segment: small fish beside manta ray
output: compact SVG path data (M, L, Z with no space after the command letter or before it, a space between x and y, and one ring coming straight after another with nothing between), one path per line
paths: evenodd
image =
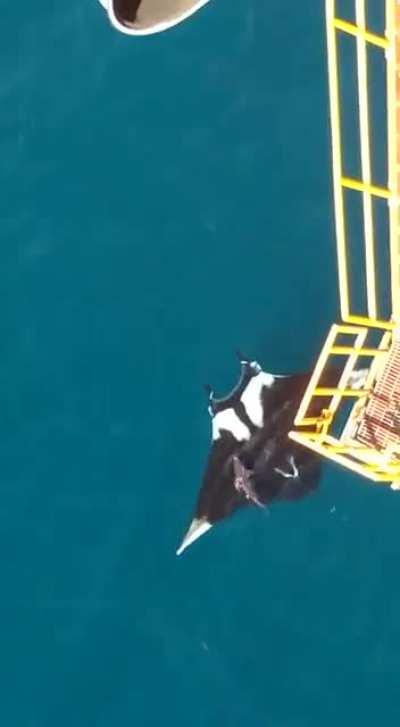
M250 505L264 507L274 502L297 500L311 493L317 488L321 474L321 462L317 455L287 438L310 377L310 374L273 375L262 370L258 363L241 356L241 375L238 384L226 398L216 399L212 390L208 386L209 402L209 411L212 421L212 443L199 495L194 518L177 552L178 556L191 544L218 522L229 516L240 507ZM355 388L362 386L367 371L361 370L354 373L349 385ZM332 371L324 382L328 386L337 384L338 372Z
M125 34L138 36L152 34L164 31L183 21L209 2L209 0L99 0L107 12L110 22L116 29Z

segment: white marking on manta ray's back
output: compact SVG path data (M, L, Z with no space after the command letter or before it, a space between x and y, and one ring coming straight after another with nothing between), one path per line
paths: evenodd
M241 441L250 439L250 432L248 428L240 419L235 412L233 408L227 408L217 413L212 420L212 438L214 441L220 438L222 430L230 432L237 441Z
M274 468L276 472L286 478L294 478L299 476L299 471L294 459L293 455L292 455L288 457L288 462L290 465L292 469L292 471L288 472L286 472L281 469L277 467Z
M267 372L262 371L252 378L241 396L241 401L245 408L247 415L253 424L258 427L262 427L263 423L263 414L264 414L262 405L261 394L263 387L271 388L275 377Z

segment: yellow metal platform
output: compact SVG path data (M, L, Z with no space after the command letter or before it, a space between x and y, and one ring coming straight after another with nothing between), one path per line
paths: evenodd
M400 12L400 4L395 0L373 0L384 5L386 29L379 34L368 27L365 0L354 0L354 18L338 18L335 0L326 0L327 47L332 146L333 189L338 267L338 280L341 321L331 327L289 436L301 444L374 481L391 483L395 489L400 488L400 361ZM349 151L345 138L350 113L357 128L359 174L349 174ZM370 73L380 62L384 77L378 88L370 82ZM371 117L386 117L385 133L373 133ZM379 154L387 171L385 180L375 178L376 158ZM349 92L343 90L349 74L354 74L355 97L349 100ZM334 376L334 386L324 386L323 381ZM348 67L352 52L355 68ZM382 204L387 221L382 223ZM353 213L358 204L359 217ZM358 219L356 234L353 220ZM355 375L362 368L364 375Z

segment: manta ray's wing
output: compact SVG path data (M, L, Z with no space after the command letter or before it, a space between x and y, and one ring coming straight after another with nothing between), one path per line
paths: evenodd
M309 374L298 374L282 377L274 376L274 386L264 386L261 391L261 402L263 413L263 427L266 437L269 433L282 434L284 437L291 429L302 398L309 380Z
M205 5L210 0L100 0L101 4L105 7L112 25L125 34L134 35L148 35L166 30L183 21Z
M320 459L312 452L294 443L288 436L309 378L306 373L287 377L274 377L273 386L264 385L260 391L261 406L263 415L263 426L257 429L241 448L241 459L246 468L252 472L252 481L257 496L263 504L267 504L279 500L291 500L300 499L317 488L321 473Z
M214 523L230 514L233 510L247 502L245 494L234 487L233 456L238 447L238 442L231 433L224 431L212 444L207 460L202 483L198 496L194 517L177 552L178 556L191 544L212 527Z
M322 471L322 466L321 459L313 452L297 446L290 449L286 455L286 462L281 464L284 466L275 468L275 473L279 481L277 501L294 501L302 498L314 492L318 487Z
M261 502L267 505L277 501L293 501L303 498L317 489L321 475L321 460L315 453L288 440L285 446L279 447L271 457L259 457L256 462L253 473L254 488Z

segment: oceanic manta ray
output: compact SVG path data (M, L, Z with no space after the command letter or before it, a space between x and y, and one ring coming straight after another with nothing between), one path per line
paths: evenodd
M286 376L273 375L262 370L257 362L248 360L241 356L241 374L239 382L227 397L217 400L209 387L209 411L212 422L212 444L205 470L194 518L178 550L178 556L191 544L218 522L229 516L238 508L246 505L265 506L278 501L293 501L303 497L316 490L321 474L321 465L319 457L311 451L289 439L288 435L310 377L309 373ZM358 370L349 384L355 387L362 385L366 373ZM337 372L331 372L325 384L332 386L337 383Z
M112 25L123 33L131 35L148 35L166 30L186 19L210 0L100 0L101 4L105 7Z

